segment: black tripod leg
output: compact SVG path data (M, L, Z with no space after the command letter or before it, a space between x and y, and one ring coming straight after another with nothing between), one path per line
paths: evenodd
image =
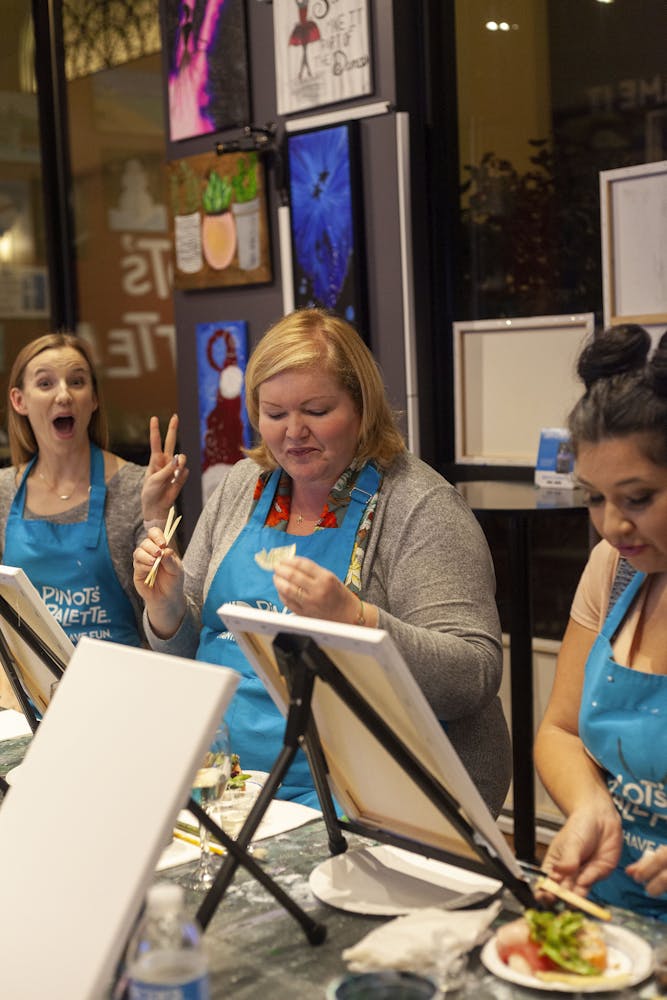
M206 928L239 866L243 866L300 924L309 942L314 945L320 944L326 939L326 927L313 920L257 863L247 849L254 833L262 819L277 787L294 756L295 750L291 748L284 748L271 772L271 780L264 786L236 840L231 838L192 800L187 807L228 852L213 883L197 912L197 918L202 928Z

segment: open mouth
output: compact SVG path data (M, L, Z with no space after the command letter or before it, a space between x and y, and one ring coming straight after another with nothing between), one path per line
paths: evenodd
M63 416L54 418L53 422L55 429L60 433L71 433L74 426L74 418L71 416Z

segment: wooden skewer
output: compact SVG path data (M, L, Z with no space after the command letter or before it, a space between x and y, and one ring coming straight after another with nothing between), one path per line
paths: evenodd
M165 526L165 547L168 545L177 527L181 520L181 516L175 517L175 509L172 505L169 512ZM157 556L153 565L145 578L144 582L150 587L154 586L160 562L162 561L163 549Z
M587 912L601 920L609 922L612 918L612 913L607 909L599 906L586 898L563 887L556 881L548 877L541 877L536 882L536 888L544 890L583 911Z

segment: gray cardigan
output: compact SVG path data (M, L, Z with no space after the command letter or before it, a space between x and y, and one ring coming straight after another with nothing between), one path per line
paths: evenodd
M407 453L399 457L384 475L362 569L362 597L379 608L379 626L392 636L438 718L446 724L448 736L495 816L504 802L511 775L509 735L498 697L502 668L501 632L494 595L495 579L489 550L477 521L456 489L424 462ZM169 641L157 638L145 617L145 630L152 648L192 658L197 650L200 627L200 611L218 566L246 522L260 468L248 458L236 464L212 494L201 515L184 558L188 613L176 634Z

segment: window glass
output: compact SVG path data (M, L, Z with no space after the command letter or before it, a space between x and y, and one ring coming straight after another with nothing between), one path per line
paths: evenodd
M456 0L456 23L461 197L456 319L470 319L593 312L601 319L602 289L600 242L599 171L667 158L667 77L664 54L667 31L667 3L656 0Z
M114 448L126 457L143 459L148 445L148 419L155 413L164 425L176 407L175 343L166 193L165 140L157 0L131 4L120 0L99 4L98 0L67 0L62 11L64 32L80 326L78 332L92 343L101 370Z
M37 100L34 70L34 40L30 0L3 0L2 11L3 30L0 34L0 393L2 412L0 435L0 462L8 462L6 426L6 402L8 373L14 358L23 344L49 330L49 292L43 219Z

